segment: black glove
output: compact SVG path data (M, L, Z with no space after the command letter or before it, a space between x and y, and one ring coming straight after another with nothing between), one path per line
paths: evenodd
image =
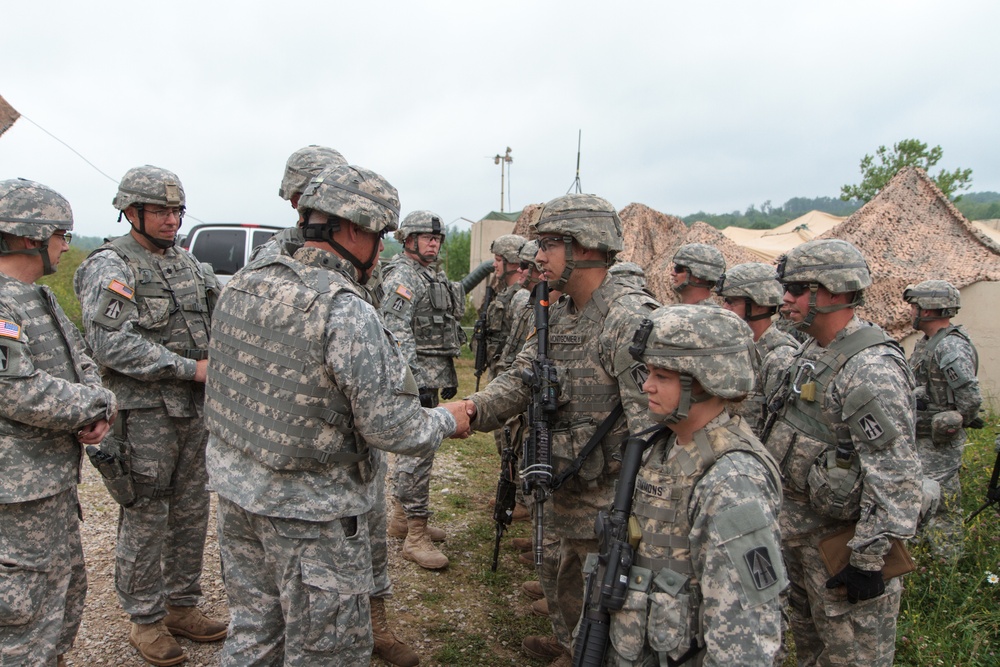
M446 387L441 390L441 399L448 400L454 398L457 394L457 387Z
M885 585L881 570L871 571L862 570L848 563L841 571L826 582L826 588L831 589L843 585L846 589L847 596L849 603L854 604L860 601L874 598L884 593Z
M916 406L917 410L922 411L926 411L928 408L928 403L926 398L916 398Z
M425 408L431 408L436 407L438 403L437 396L437 390L433 388L420 387L419 390L419 398L421 406Z

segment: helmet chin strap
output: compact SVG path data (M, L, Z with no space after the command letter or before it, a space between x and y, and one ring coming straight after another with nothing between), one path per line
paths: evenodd
M656 422L671 424L676 424L688 417L691 405L709 400L712 395L703 390L696 394L693 390L694 378L690 375L681 373L679 379L681 386L681 395L678 405L672 412L667 415L652 415Z
M752 307L756 303L748 297L744 297L745 308L743 320L747 322L757 321L765 319L770 319L777 311L776 307L767 308L765 311L757 315L751 315Z
M406 248L407 251L415 255L423 262L429 265L438 260L439 253L433 254L419 252L419 240L415 238L418 234L411 234L406 240L413 239L413 249Z
M793 325L800 330L807 330L813 323L817 314L824 313L831 313L846 309L863 305L864 300L860 292L856 292L854 298L850 303L837 304L833 304L825 306L818 306L816 302L816 297L819 286L819 283L810 283L810 294L809 307L806 317L800 322Z
M328 222L322 225L303 225L302 230L304 240L308 240L325 242L336 250L340 255L354 266L358 273L357 281L364 286L369 280L368 272L378 260L379 241L385 234L384 230L379 233L368 260L363 262L333 238L333 234L340 228L340 222L332 222Z
M154 237L147 233L145 228L144 209L144 205L135 205L138 218L138 227L135 226L129 218L130 226L138 232L142 236L148 240L158 248L164 250L171 248L175 245L176 238L168 240L160 239ZM120 221L125 211L120 211L118 221Z
M550 290L556 290L562 292L566 286L572 272L576 268L609 268L613 260L613 254L612 252L606 260L575 260L572 252L573 237L565 234L562 238L564 243L565 249L564 257L565 261L565 265L561 275L556 281L548 281Z

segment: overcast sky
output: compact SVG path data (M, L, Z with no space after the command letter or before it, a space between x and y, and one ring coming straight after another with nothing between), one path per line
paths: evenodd
M177 172L186 188L189 219L289 225L295 218L277 191L288 154L312 142L336 147L352 162L379 172L398 188L403 210L432 209L447 222L478 218L501 205L501 169L491 157L512 147L505 211L565 194L574 183L578 132L582 130L581 186L621 207L636 201L673 215L728 212L770 200L775 207L792 197L838 196L841 185L858 181L861 156L908 137L944 148L943 168L973 168L973 191L1000 191L1000 82L995 35L1000 22L1000 3L990 0L944 3L925 0L886 1L552 2L230 2L46 2L4 3L0 21L0 95L24 115L65 142L114 179L114 183L23 117L0 138L0 178L25 177L50 185L71 200L79 234L95 236L123 233L111 204L118 180L130 167L149 163Z

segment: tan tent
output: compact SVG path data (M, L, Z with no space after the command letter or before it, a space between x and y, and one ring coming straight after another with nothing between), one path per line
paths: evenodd
M755 230L736 227L729 227L721 230L722 234L755 255L755 260L773 264L778 257L799 244L817 237L827 232L846 219L819 211L812 211L775 228L767 230Z

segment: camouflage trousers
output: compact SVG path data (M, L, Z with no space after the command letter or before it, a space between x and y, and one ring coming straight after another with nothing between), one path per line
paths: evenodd
M366 516L323 522L316 522L255 515L222 497L218 498L218 534L231 620L221 659L222 667L334 667L369 664L373 648L369 598L372 588L371 554Z
M793 635L799 667L861 666L868 667L891 667L893 663L897 623L902 587L899 578L886 581L886 593L876 598L850 605L843 587L828 590L825 585L830 576L814 542L805 544L781 545L786 567L791 584L789 591L789 625Z
M598 548L597 539L577 539L561 538L556 541L548 542L543 547L543 565L538 571L541 586L549 607L549 616L555 637L568 652L572 651L572 632L579 620L583 609L584 581L583 569L588 553L596 553Z
M386 598L392 596L392 586L388 569L387 524L386 487L386 455L377 450L372 450L375 454L375 477L372 483L374 494L373 505L367 516L368 527L371 538L371 549L372 571L374 584L371 597Z
M131 461L133 483L154 493L154 497L140 497L131 508L120 508L116 554L115 583L121 605L133 622L143 624L155 622L166 615L165 605L195 606L201 595L200 583L209 510L205 456L207 433L201 417L171 418L163 408L130 410L118 418L126 420L125 429Z
M937 511L931 516L926 518L918 534L919 539L926 542L934 556L953 562L957 561L963 553L964 530L959 471L961 466L963 448L960 443L956 445L936 446L929 437L917 437L917 450L925 477L933 479L940 483L941 495Z
M430 517L432 513L429 509L429 492L431 473L434 461L434 453L420 457L400 455L395 456L394 491L394 496L400 503L407 518ZM433 408L439 404L438 389L433 389L433 400L426 402L422 400L421 405L426 408Z
M56 656L66 653L72 646L81 622L87 584L79 526L79 506L75 487L52 496L20 503L0 504L0 665L55 665Z

